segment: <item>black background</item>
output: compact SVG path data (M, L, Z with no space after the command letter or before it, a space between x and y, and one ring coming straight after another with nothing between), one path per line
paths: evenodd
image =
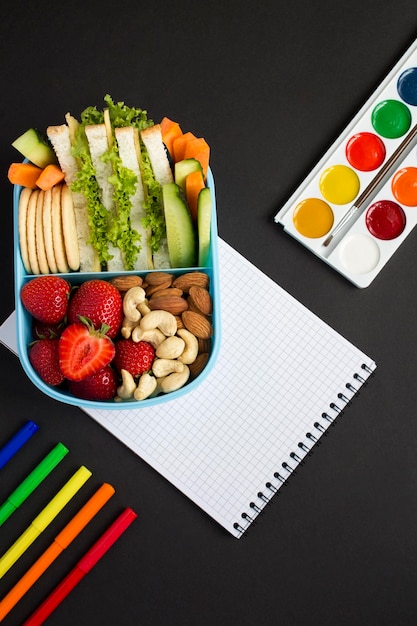
M45 397L29 382L13 353L1 348L0 445L29 417L41 425L36 444L14 458L0 476L0 501L17 484L35 458L39 461L58 440L71 450L65 466L0 529L0 554L5 551L63 477L84 462L93 472L91 492L104 480L113 483L117 493L98 519L48 571L5 620L4 624L21 624L124 506L135 508L140 517L48 621L51 625L242 626L334 626L406 626L417 623L417 408L417 233L412 233L372 285L358 290L287 235L273 221L272 217L417 36L417 14L414 0L381 1L255 2L230 0L221 2L71 2L64 4L42 0L33 3L16 1L3 12L0 24L0 152L1 322L14 309L13 270L12 188L7 179L8 164L18 158L10 143L30 126L41 128L62 123L67 110L77 116L88 104L101 106L104 94L145 109L156 122L166 115L209 142L212 151L211 164L216 181L219 235L378 363L376 375L244 537L238 541L82 411ZM1 598L48 544L82 501L75 498L63 515L0 582ZM248 356L248 372L263 369ZM264 297L252 284L253 297Z

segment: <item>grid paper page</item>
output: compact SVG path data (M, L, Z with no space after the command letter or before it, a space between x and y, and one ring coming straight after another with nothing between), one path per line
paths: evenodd
M276 284L225 242L219 239L222 340L218 360L208 377L193 391L177 399L147 409L97 410L83 409L123 442L235 536L239 537L316 441L375 368L375 363ZM345 384L354 385L350 391Z

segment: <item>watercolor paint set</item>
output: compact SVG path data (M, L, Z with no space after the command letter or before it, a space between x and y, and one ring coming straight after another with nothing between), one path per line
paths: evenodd
M275 216L275 222L312 252L358 287L368 287L417 224L417 39L394 67L338 138L313 169L304 181Z

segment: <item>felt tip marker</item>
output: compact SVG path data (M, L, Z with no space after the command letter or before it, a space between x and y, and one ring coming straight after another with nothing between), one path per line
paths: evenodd
M85 576L98 562L135 519L137 518L137 514L130 508L126 508L110 526L97 541L85 554L76 565L35 611L22 626L38 626L42 624Z
M55 538L51 544L45 551L27 571L0 602L0 623L55 560L71 543L87 525L114 494L115 490L110 484L104 483L93 495Z
M0 559L0 579L7 572L45 529L61 511L71 499L79 490L90 477L92 473L82 465L38 515L31 524Z
M40 428L32 421L28 421L24 426L19 429L16 433L0 450L0 469L2 469L6 464L20 449Z
M31 494L64 458L68 454L69 450L62 443L58 443L51 451L20 484L9 496L5 502L0 507L0 527L14 512Z

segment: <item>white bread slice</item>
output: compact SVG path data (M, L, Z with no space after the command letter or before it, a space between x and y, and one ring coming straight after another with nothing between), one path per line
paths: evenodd
M131 127L121 127L114 130L120 158L122 162L123 166L134 172L138 180L135 192L131 199L132 206L130 217L130 222L132 229L136 230L140 236L140 240L139 244L141 247L134 265L134 270L143 270L152 268L152 257L149 246L149 229L145 228L143 224L143 219L147 216L143 205L144 199L144 192L140 167L140 150L138 130Z
M80 258L80 272L93 272L100 271L100 264L97 252L92 245L88 242L91 234L88 217L86 198L81 194L76 192L72 192L76 222L77 234ZM76 177L79 168L77 160L71 155L71 127L66 124L59 126L51 126L47 128L47 133L56 154L59 164L65 175L65 181L69 187Z
M105 124L95 124L93 125L86 125L85 130L88 142L93 165L95 169L97 182L99 186L101 194L101 201L106 210L110 213L111 217L115 217L115 208L113 199L114 189L113 185L108 181L113 172L111 162L104 162L101 157L107 151L109 146ZM109 243L108 249L113 258L107 262L107 267L108 271L124 271L124 265L121 250Z
M174 180L170 164L162 138L161 127L159 123L141 131L141 137L148 153L153 171L156 179L161 185L166 183L173 182Z
M160 124L156 124L140 132L141 137L149 156L150 161L155 178L160 185L174 181L174 179L169 161L162 138L161 128ZM161 240L159 250L153 254L153 264L155 269L167 269L171 267L166 238Z

